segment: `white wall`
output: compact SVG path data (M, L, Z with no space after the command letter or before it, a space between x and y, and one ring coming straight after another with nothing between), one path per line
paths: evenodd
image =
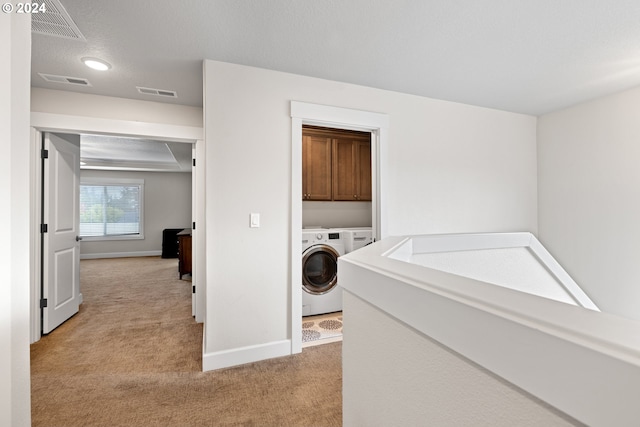
M30 19L28 15L4 14L0 15L0 102L0 143L3 154L0 159L0 216L5 232L5 240L0 250L0 349L0 426L26 426L30 425L29 294L29 254L30 182L29 167L30 163L29 98L31 39Z
M343 357L343 421L345 426L386 426L393 425L416 426L469 426L473 425L498 426L566 426L582 424L455 352L411 328L348 292L344 292L344 323L350 326L344 330Z
M31 112L39 112L61 114L75 116L83 116L107 119L133 120L143 122L202 127L202 108L155 102L111 97L38 88L31 88Z
M302 201L302 226L308 228L318 226L326 228L367 227L372 226L372 202L367 202L351 201L345 202Z
M107 256L115 254L128 254L133 257L136 252L143 254L155 251L159 255L162 249L162 230L166 228L190 228L192 220L192 181L191 173L136 172L132 171L115 171L81 170L81 178L97 178L140 179L144 180L144 240L123 240L93 241L85 240L81 242L81 256L102 254Z
M536 200L536 117L398 94L393 106L388 110L391 114L389 158L389 190L386 199L390 235L493 231L537 231Z
M640 239L640 117L638 113L640 104L640 87L539 117L538 129L539 238L567 271L603 311L640 320L640 266L637 243Z
M219 62L205 61L205 128L207 172L207 222L208 274L205 355L218 356L287 340L290 311L290 273L290 220L291 186L291 120L289 108L291 100L371 111L388 114L390 121L386 193L382 195L386 216L383 220L392 234L480 231L537 231L536 202L536 117L527 116L318 79ZM250 212L261 212L261 228L249 228Z

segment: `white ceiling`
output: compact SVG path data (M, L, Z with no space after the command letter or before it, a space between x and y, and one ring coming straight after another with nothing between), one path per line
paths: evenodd
M33 34L32 86L197 106L202 106L202 59L211 59L271 69L516 112L539 115L603 95L640 85L640 1L636 0L292 0L146 0L60 0L86 39L86 42ZM45 82L37 72L89 79L91 88ZM85 56L100 57L114 66L109 72L92 71L79 62ZM177 91L177 100L138 94L136 86Z
M192 145L187 143L157 141L145 139L98 135L81 135L80 139L81 155L81 168L99 170L120 170L166 172L192 172Z

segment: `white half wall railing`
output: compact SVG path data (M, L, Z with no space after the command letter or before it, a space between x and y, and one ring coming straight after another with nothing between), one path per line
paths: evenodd
M574 419L591 426L636 425L640 419L640 322L597 311L597 307L531 233L476 234L390 237L339 258L340 284L345 290L429 339L435 341ZM346 333L344 350L348 345ZM346 382L350 373L344 372Z

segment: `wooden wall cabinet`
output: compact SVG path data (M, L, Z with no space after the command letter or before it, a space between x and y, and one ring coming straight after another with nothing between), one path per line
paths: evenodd
M333 140L333 200L340 201L371 201L371 151L370 142L358 139L341 137Z
M346 201L371 201L371 153L370 134L363 132L355 132L313 127L309 128L305 127L303 131L303 200Z
M332 200L331 173L331 167L332 139L326 136L318 135L305 135L303 132L303 166L302 170L303 174L302 180L303 200L317 200L328 201Z

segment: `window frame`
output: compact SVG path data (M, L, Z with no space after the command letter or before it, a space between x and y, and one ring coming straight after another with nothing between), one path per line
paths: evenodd
M128 240L144 240L144 185L144 179L124 178L114 178L90 177L82 178L81 176L80 186L137 186L139 187L139 228L140 232L138 234L118 235L84 236L79 234L83 241L105 241Z

